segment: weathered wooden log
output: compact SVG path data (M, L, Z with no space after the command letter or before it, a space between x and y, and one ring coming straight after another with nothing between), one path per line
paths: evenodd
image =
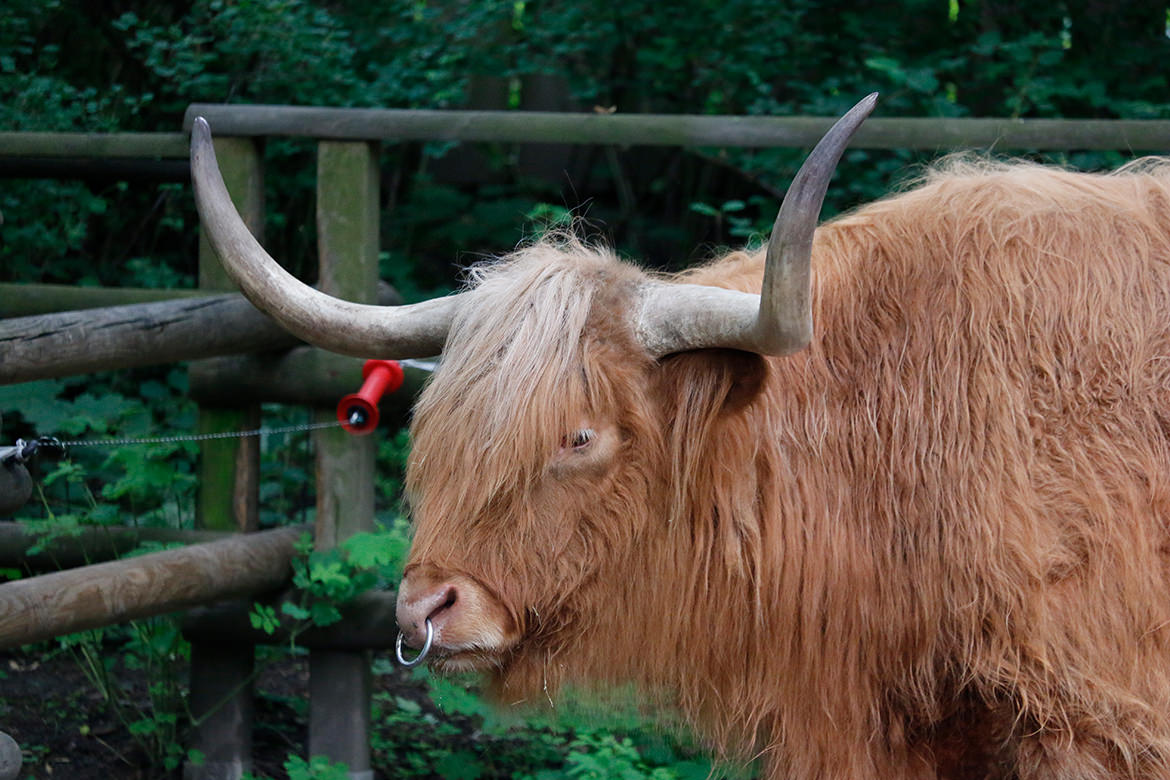
M98 371L292 347L300 342L237 293L6 319L0 322L0 385ZM400 300L392 287L379 285L379 299L390 301Z
M136 133L9 132L0 132L0 158L52 157L61 158L101 158L186 159L189 154L188 134L178 132Z
M342 617L340 621L329 626L304 629L299 623L280 610L279 603L291 600L295 602L295 594L284 594L275 602L279 622L272 635L253 627L249 619L254 600L233 600L189 609L182 622L183 633L193 641L220 643L278 644L287 642L295 635L297 645L314 649L348 651L391 649L395 646L398 630L395 613L396 594L388 591L371 591L360 595L341 608Z
M0 522L0 567L19 568L32 572L53 571L103 562L117 558L145 543L151 542L163 544L178 543L186 545L209 542L231 537L230 532L162 528L138 528L126 526L98 526L81 528L68 535L58 535L47 539L27 524L14 522ZM35 546L40 550L30 556L26 551Z
M23 762L23 757L19 746L12 737L4 732L0 732L0 780L15 780L19 775Z
M31 497L33 486L31 477L25 465L18 462L13 461L5 463L0 461L0 519L7 518L24 506Z
M216 135L268 136L274 135L357 140L446 140L491 142L736 147L813 147L834 120L826 117L786 117L560 113L511 111L464 111L296 107L269 105L228 105L195 103L188 107L183 126L189 130L195 117L205 116ZM868 120L852 140L852 148L945 150L967 148L1062 150L1107 149L1163 151L1170 147L1170 120L1106 120L939 118L876 118Z
M13 458L6 461L0 460L0 518L7 517L22 507L31 498L32 486L32 480L24 464Z
M66 634L170 612L200 604L275 590L286 584L291 576L290 564L296 542L303 532L300 528L283 528L278 530L236 535L227 539L0 584L0 650Z
M184 298L207 297L208 291L194 289L167 289L124 287L81 286L53 284L0 283L0 318L19 317L76 310L108 307Z
M136 181L189 181L188 141L186 133L79 133L57 132L0 132L0 178L43 178Z
M277 348L298 342L239 295L231 294L17 318L0 322L0 384L5 384L158 363L180 361L233 353Z
M362 381L363 360L340 355L313 347L301 346L284 352L218 357L193 363L189 370L189 393L197 402L209 404L255 401L333 407L342 396L356 392ZM427 378L428 372L406 366L404 370L404 382L400 390L382 397L380 407L383 418L398 419L406 416Z

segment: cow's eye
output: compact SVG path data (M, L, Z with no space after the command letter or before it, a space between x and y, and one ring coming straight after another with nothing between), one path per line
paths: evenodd
M593 441L596 436L596 432L592 429L579 429L571 435L565 437L564 446L575 450L580 450L585 448Z

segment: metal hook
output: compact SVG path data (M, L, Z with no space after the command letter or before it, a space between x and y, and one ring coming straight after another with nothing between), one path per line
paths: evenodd
M53 457L62 457L65 453L65 445L55 437L49 436L42 436L34 440L28 441L18 438L13 446L0 447L0 463L6 466L14 462L20 464L27 463L33 456L44 452Z
M426 636L423 647L417 656L411 660L407 660L402 653L402 648L404 637L403 632L399 632L396 643L396 654L398 662L406 667L413 667L421 663L425 658L431 648L434 633L432 624L429 618L426 621Z
M428 373L432 373L437 369L439 361L435 360L402 359L398 361L401 365L423 371Z
M14 445L4 447L0 447L0 464L7 466L10 464L23 464L25 459L23 454L28 444L22 439L17 439Z

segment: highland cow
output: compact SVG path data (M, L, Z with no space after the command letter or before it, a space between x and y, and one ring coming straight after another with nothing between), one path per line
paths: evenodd
M219 182L205 126L197 126L192 158L201 210L213 241L249 297L300 336L340 351L403 357L443 351L442 365L417 403L407 483L417 530L398 601L401 630L437 670L483 670L503 703L543 700L564 683L627 684L682 714L723 756L762 756L770 778L1170 778L1170 167L1152 162L1097 176L1030 165L954 164L933 170L917 187L813 229L828 177L872 98L838 122L796 178L766 251L737 252L677 277L654 276L567 237L548 239L474 271L467 292L392 313L329 300L282 276L237 219Z

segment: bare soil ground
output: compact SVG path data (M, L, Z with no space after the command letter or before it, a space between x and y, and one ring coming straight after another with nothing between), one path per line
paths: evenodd
M4 651L0 653L0 730L9 733L22 748L25 762L21 778L66 778L70 780L169 780L183 776L180 768L170 772L151 767L148 757L123 723L111 714L110 708L73 659L63 654ZM253 738L254 774L280 779L286 774L282 766L290 754L302 756L307 735L304 714L308 698L307 659L284 659L265 665L256 682L256 717ZM425 697L419 684L404 674L377 675L378 688L412 699ZM120 670L119 683L126 697L146 702L143 674Z

